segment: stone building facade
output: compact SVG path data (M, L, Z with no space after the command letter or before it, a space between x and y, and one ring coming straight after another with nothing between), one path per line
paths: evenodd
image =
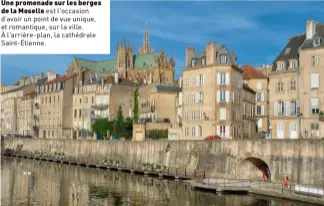
M320 82L324 75L320 68L324 66L322 59L324 59L324 24L312 20L306 21L306 32L290 38L283 50L276 59L273 64L272 70L269 74L269 88L272 88L269 95L270 101L270 120L272 137L280 139L285 138L320 138L324 136L324 124L321 117L324 109L324 103L323 95L324 87Z
M250 138L254 137L257 131L257 117L255 116L256 100L256 92L252 89L246 84L244 82L243 87L243 138Z
M243 107L242 82L242 75L243 71L237 67L235 55L229 52L225 45L218 45L214 42L209 42L204 50L197 56L195 56L195 49L191 47L187 47L186 52L186 66L183 72L183 120L182 124L183 132L183 139L194 139L192 140L202 139L210 135L217 135L223 138L239 138L242 134L242 111Z

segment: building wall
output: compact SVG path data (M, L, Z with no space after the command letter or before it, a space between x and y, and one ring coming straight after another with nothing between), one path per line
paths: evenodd
M256 104L255 97L255 92L253 92L249 90L243 88L243 138L249 138L254 137L254 136L256 132L256 123L255 112L254 112Z
M204 141L143 141L139 142L129 141L95 141L40 139L17 139L14 138L5 140L6 148L16 149L18 144L23 144L22 151L34 152L41 150L49 154L54 154L54 152L63 152L68 157L77 157L86 161L93 161L95 157L100 163L108 157L114 161L119 161L124 165L128 165L141 166L146 163L165 165L171 168L187 168L187 172L196 170L205 171L208 176L215 176L227 178L239 178L242 173L253 174L255 169L246 170L245 164L253 165L261 163L267 165L271 173L271 181L281 183L286 174L288 175L290 184L302 184L311 185L322 188L324 182L318 181L324 178L323 168L324 146L324 140L258 140ZM254 178L260 181L261 171ZM249 161L250 158L254 158L254 163Z
M324 69L324 48L320 49L301 50L300 55L300 80L301 78L300 87L300 111L302 115L301 118L301 133L304 138L320 138L324 137L324 122L319 121L319 113L324 111ZM312 74L319 74L318 84L319 88L312 88L312 83L311 78ZM318 113L312 113L312 99L319 99ZM317 55L318 59L318 64L313 66L312 61L312 57ZM318 125L315 127L311 125Z
M19 116L18 120L19 128L18 134L23 135L30 135L30 136L34 135L33 128L34 124L34 98L32 97L33 98L23 99L19 100L18 105L18 112Z
M256 92L259 97L256 97L256 103L255 114L258 118L258 132L264 132L268 133L268 129L269 125L268 126L269 108L269 96L268 79L251 79L249 80L244 80L248 85L248 86ZM261 114L256 113L256 109L259 105L261 108Z
M296 101L296 110L297 112L299 98L298 95L298 89L297 85L299 84L298 77L298 72L294 71L290 71L286 72L280 72L270 73L269 78L269 113L270 117L271 137L274 138L298 138L299 130L299 125L297 113L291 114L292 110L290 105L286 106L286 102ZM279 111L280 106L278 106L278 102L284 102L284 113L280 115L280 109ZM296 89L292 90L291 87L291 82L292 80L296 81ZM282 87L283 91L278 91L278 82L281 81L283 86Z

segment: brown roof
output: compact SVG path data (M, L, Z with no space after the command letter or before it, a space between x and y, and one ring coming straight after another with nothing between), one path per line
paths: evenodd
M59 76L54 79L50 81L46 80L46 82L44 83L48 84L60 82L68 80L72 78L78 74L73 74L75 75L67 76Z
M23 100L31 99L34 98L35 94L35 91L30 92L25 94L24 95L22 99Z
M245 65L241 68L243 71L243 78L244 80L253 79L266 79L269 78L260 71L256 69L250 65Z

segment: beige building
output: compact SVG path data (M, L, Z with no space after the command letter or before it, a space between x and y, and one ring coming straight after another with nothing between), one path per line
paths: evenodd
M242 67L243 71L243 80L250 88L256 92L255 100L256 104L254 113L257 118L257 132L260 133L267 133L270 131L268 130L269 124L269 118L268 120L269 115L268 111L269 103L268 99L269 93L268 85L269 81L268 82L268 77L261 72L261 71L254 68L250 65L246 65Z
M242 115L243 110L242 85L242 70L236 66L236 62L235 55L229 53L225 45L218 45L214 42L209 42L205 50L195 57L195 49L191 47L187 47L186 52L186 67L183 71L183 120L182 124L183 132L183 139L203 139L208 136L213 135L218 135L225 139L238 138L242 136Z
M73 81L74 81L73 76L68 77L66 76L58 76L49 69L47 79L42 85L37 85L36 89L39 93L40 103L40 117L39 138L71 138L72 124L72 115Z
M133 113L132 109L133 107L133 99L134 83L127 79L119 77L117 73L113 76L102 73L89 73L89 79L81 83L83 81L75 81L80 83L76 84L74 88L73 97L73 138L92 138L91 126L98 119L105 118L109 120L113 120L116 117L119 106L121 104L124 118L132 117ZM78 77L81 78L83 73L84 76L88 76L87 71L81 73Z
M34 92L33 90L31 93L24 94L22 98L17 100L17 119L18 129L19 127L18 133L19 135L28 136L34 136L34 95L35 97Z
M243 138L249 138L254 137L257 131L257 127L256 122L257 124L257 118L255 117L256 99L256 92L250 88L247 84L244 83L243 86Z
M76 69L81 68L95 72L101 73L105 73L113 75L117 72L120 77L126 78L138 84L154 83L159 84L173 84L174 78L175 61L173 57L167 57L166 53L163 48L162 51L156 51L150 46L149 41L149 34L147 28L145 28L143 39L143 44L141 48L140 47L137 54L133 49L133 45L125 42L121 43L117 43L116 58L102 61L95 61L86 59L74 58L73 59L71 64L67 70L66 75L71 75Z
M183 94L182 90L183 84L182 77L179 77L178 82L179 87L179 91L176 98L176 106L175 104L176 110L176 123L175 127L171 128L168 129L168 139L171 140L178 140L182 139L182 129L183 107Z
M320 111L323 111L324 104L320 102L323 97L322 90L324 91L320 84L321 73L320 69L323 65L319 59L324 58L323 45L324 32L323 32L324 24L313 21L306 21L306 32L302 34L290 38L287 44L274 62L272 70L269 74L270 79L269 84L270 91L269 95L270 103L270 126L272 138L277 138L281 139L286 138L319 138L324 136L324 126L320 119Z

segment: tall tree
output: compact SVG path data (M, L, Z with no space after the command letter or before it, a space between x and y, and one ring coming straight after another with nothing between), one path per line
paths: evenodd
M138 95L138 90L136 87L136 90L134 92L134 103L133 114L133 118L136 122L139 118L139 110L138 99L139 93Z
M121 104L118 109L116 118L115 119L114 130L113 134L114 136L118 136L120 137L125 135L124 118L122 113L122 109Z
M92 131L101 136L102 137L106 137L107 135L107 131L112 128L111 127L107 119L100 119L96 120L92 126Z

